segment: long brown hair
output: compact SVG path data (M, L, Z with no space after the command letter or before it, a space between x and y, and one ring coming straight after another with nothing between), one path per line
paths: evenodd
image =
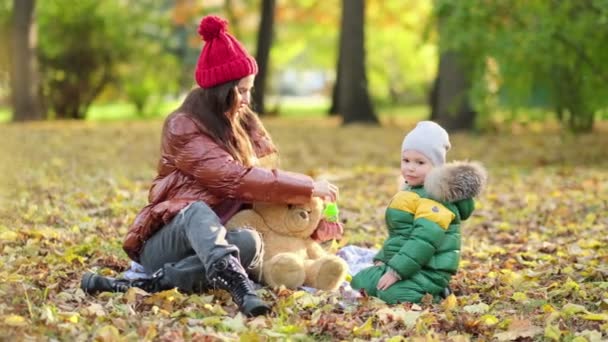
M256 156L251 139L251 132L256 130L270 139L269 135L255 113L248 107L236 113L237 106L236 99L236 86L240 80L235 80L210 88L194 88L187 96L177 111L191 115L201 124L201 128L219 145L223 147L237 160L247 166L253 166L256 162Z

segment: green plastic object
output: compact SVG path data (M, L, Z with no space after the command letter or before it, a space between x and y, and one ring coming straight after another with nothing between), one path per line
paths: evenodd
M324 216L326 221L331 222L338 222L339 214L339 210L337 204L338 203L327 203L325 207L323 213Z

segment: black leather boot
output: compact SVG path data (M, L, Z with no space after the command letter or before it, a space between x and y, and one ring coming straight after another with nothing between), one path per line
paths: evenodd
M81 282L81 288L85 293L92 294L100 292L125 292L132 287L138 287L150 293L158 292L171 288L168 286L164 286L161 281L164 274L163 268L152 274L152 278L132 280L111 278L88 272L83 275Z
M249 279L243 267L235 257L230 255L214 263L208 273L207 278L212 287L225 290L229 292L242 313L248 316L255 316L267 314L270 310L270 306L260 299L255 292L252 283Z

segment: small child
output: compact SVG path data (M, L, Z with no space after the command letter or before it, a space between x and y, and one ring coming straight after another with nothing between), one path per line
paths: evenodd
M389 234L380 251L374 258L374 265L362 270L353 277L351 285L354 289L364 289L368 295L377 297L390 304L404 302L419 303L425 294L430 294L439 302L451 278L456 272L459 264L461 243L460 222L467 219L474 209L474 202L472 198L478 195L484 186L487 178L485 169L478 163L455 162L444 165L447 151L451 148L448 134L442 127L432 121L422 121L405 137L402 144L401 171L406 183L406 187L392 198L385 213L385 219Z

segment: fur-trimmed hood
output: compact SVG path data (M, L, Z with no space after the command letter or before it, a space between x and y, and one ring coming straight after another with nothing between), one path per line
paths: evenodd
M455 161L433 169L427 175L425 179L424 187L429 196L437 200L444 202L454 202L475 197L481 193L485 187L487 179L487 170L478 162Z

